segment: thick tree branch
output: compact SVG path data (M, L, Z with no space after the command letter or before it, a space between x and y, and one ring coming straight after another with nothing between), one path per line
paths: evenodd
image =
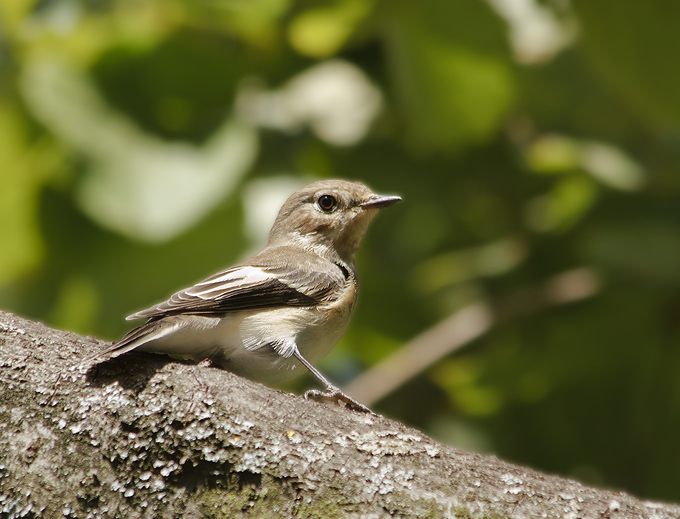
M101 341L59 331L0 312L0 516L5 517L325 517L502 517L679 518L680 506L644 502L625 494L590 488L571 481L438 444L421 433L390 420L304 399L257 384L216 368L187 364L151 354L130 354L98 366L78 365L104 345Z

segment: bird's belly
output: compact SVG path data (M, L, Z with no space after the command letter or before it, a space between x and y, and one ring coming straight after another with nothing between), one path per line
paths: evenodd
M244 319L240 326L242 347L232 350L225 368L252 379L269 383L281 382L303 374L307 371L293 355L293 348L297 347L302 356L310 362L314 363L324 357L337 343L342 336L348 324L350 315L334 315L316 308L282 308L257 313Z
M306 370L292 354L295 346L308 361L313 363L324 357L337 343L343 334L351 316L351 312L331 312L317 308L288 308L242 312L219 318L196 317L173 333L143 345L138 350L173 354L200 361L208 357L217 365L250 379L271 383L287 380L303 374Z

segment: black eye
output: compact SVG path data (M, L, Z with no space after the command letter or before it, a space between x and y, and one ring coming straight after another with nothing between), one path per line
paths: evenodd
M337 201L336 198L330 195L322 195L318 198L317 203L318 207L324 212L329 213L336 209L337 205Z

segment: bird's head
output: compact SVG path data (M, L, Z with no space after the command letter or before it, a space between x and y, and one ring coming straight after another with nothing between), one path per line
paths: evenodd
M323 254L336 252L342 260L352 263L356 252L370 222L379 209L400 201L401 197L377 195L362 183L356 183L339 180L328 180L313 183L299 190L289 197L282 207L270 232L269 245L296 244Z

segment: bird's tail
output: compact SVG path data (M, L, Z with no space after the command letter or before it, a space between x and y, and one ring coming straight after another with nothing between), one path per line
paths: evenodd
M161 338L177 330L179 324L175 323L170 326L156 319L151 319L146 323L129 331L122 339L112 344L103 350L86 359L83 363L99 363L122 355L150 342Z

